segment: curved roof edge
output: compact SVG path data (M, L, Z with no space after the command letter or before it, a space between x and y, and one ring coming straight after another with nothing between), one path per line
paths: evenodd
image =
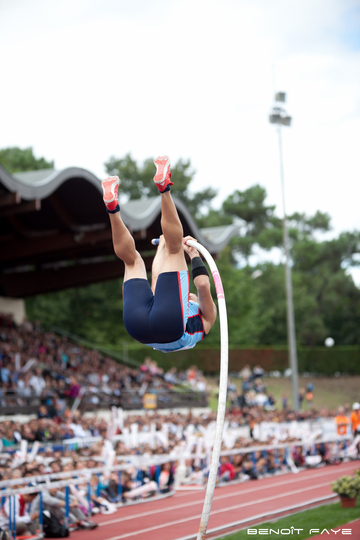
M62 183L75 177L85 179L101 190L101 181L92 173L85 169L77 167L70 167L58 171L51 169L18 173L12 175L0 165L0 180L6 187L10 191L19 193L22 199L26 200L43 199L52 194Z
M19 193L23 200L44 199L52 194L62 183L73 178L82 178L88 181L102 193L101 182L93 173L85 169L77 167L70 167L58 171L50 169L11 174L0 165L0 182L11 192ZM226 246L232 237L238 235L240 231L240 225L235 223L228 226L199 229L184 203L174 195L173 199L176 206L186 220L193 236L211 253L218 253ZM161 212L161 197L151 197L145 199L133 200L121 205L121 213L123 221L131 230L136 231L147 229L151 225Z

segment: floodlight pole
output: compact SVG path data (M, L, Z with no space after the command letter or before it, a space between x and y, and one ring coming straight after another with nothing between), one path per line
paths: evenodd
M280 175L282 195L283 215L283 240L285 256L285 281L287 308L287 333L288 339L289 361L292 373L292 382L293 408L296 412L300 409L299 402L299 394L298 371L296 342L294 310L291 265L290 253L285 201L285 194L284 173L283 160L282 137L282 125L286 125L290 126L291 118L287 116L284 110L279 108L274 108L273 115L270 116L270 122L277 124L280 164ZM275 96L276 101L285 101L285 94L280 93Z
M297 353L296 344L295 323L293 299L292 278L290 260L289 239L286 214L285 201L284 175L283 162L282 141L281 126L279 123L278 128L279 154L280 156L280 172L282 191L283 213L283 239L285 255L285 280L286 288L287 310L287 328L288 338L289 358L292 374L293 409L297 411L299 410L299 393L298 376Z

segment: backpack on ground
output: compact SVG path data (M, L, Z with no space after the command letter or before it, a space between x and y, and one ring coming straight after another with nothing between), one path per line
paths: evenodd
M49 510L43 510L43 530L45 538L64 538L69 536L69 530L61 524L58 518Z

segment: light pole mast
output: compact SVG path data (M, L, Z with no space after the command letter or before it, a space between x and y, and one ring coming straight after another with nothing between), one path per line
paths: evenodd
M292 282L291 265L289 242L287 222L285 200L284 170L283 163L282 138L282 125L291 126L291 118L283 108L277 106L272 109L270 116L270 123L277 125L280 163L280 175L282 195L283 215L283 241L285 256L285 283L287 307L287 332L288 340L289 362L292 373L292 382L293 408L295 411L299 410L299 394L297 356L294 312ZM286 97L285 93L280 92L275 95L276 102L285 102Z

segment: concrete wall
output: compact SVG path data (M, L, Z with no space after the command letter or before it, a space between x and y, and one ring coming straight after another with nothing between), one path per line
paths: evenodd
M13 315L14 321L18 324L23 323L25 318L26 318L25 303L23 299L19 299L4 297L0 297L0 313L9 314Z

